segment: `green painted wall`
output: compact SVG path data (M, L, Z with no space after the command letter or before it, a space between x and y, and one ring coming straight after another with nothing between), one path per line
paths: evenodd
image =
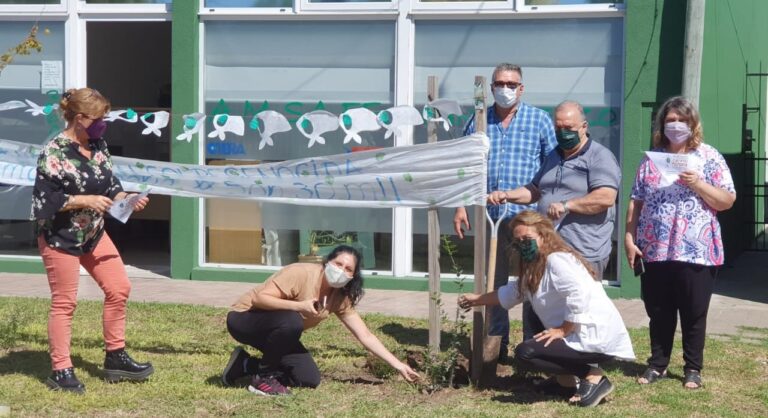
M683 49L685 34L685 22L686 2L679 0L627 0L626 5L625 27L624 122L622 152L622 188L620 196L621 208L617 218L619 226L619 252L622 258L621 269L621 286L617 296L627 298L635 298L640 296L639 282L625 261L623 248L625 212L636 170L644 151L650 149L652 130L652 118L654 111L667 97L680 94L682 83Z
M200 73L198 39L199 33L198 11L199 1L174 0L172 20L172 105L174 114L188 114L198 111L198 82ZM197 248L197 244L200 239L198 232L199 205L197 199L173 197L171 204L171 277L178 279L191 279L193 268L199 264ZM191 144L172 140L171 157L172 162L199 164L198 156L199 144L198 137L194 136ZM184 130L181 123L172 124L171 138L174 138Z
M746 168L742 153L742 106L745 102L754 107L760 102L766 107L765 89L768 85L766 78L746 78L746 72L768 72L768 26L764 23L768 15L768 2L761 0L708 0L706 4L700 107L706 142L716 147L725 157L733 174L737 189L737 202L731 210L722 213L718 216L722 225L727 264L731 264L754 235L751 228L743 223L754 219L755 212L762 213L763 204L755 205L748 195L753 191L744 184L755 184ZM762 135L765 135L765 112L750 116L750 124L754 137L758 136L758 126L762 120ZM764 138L760 149L765 149ZM758 149L757 144L753 144L754 150Z

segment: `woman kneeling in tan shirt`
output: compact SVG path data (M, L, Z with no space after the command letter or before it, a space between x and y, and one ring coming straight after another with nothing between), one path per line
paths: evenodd
M234 350L222 376L222 382L228 386L241 377L252 375L252 381L248 389L252 392L263 395L291 394L285 386L317 387L320 382L320 373L312 357L300 341L302 333L334 313L368 351L376 355L396 369L407 381L420 378L418 374L388 351L376 336L372 334L354 308L363 295L362 278L360 271L360 253L353 247L343 245L335 248L328 256L324 264L297 263L289 265L274 274L263 283L240 297L227 317L227 328L232 337L239 342L254 347L262 352L263 358L252 357L240 347Z

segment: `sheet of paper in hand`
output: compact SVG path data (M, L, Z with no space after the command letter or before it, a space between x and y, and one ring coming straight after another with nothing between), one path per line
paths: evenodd
M126 223L133 211L135 203L142 198L148 195L149 191L146 190L138 194L134 194L125 199L115 201L108 211L111 216L122 223Z
M687 154L678 154L646 151L646 154L653 164L658 170L661 175L659 187L666 187L670 186L679 179L679 174L689 170L697 172L701 175L703 172L703 162L698 156Z

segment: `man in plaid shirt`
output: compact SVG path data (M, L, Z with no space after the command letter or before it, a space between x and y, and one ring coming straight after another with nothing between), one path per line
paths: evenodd
M488 193L500 190L508 190L524 186L533 179L546 155L557 146L553 123L547 112L519 101L524 91L522 80L522 69L517 65L502 63L494 69L491 86L494 99L494 103L487 112L487 135L490 141L487 187ZM507 211L499 229L498 248L496 259L495 288L506 284L510 275L509 250L513 238L507 224L518 212L535 207L506 203ZM491 309L491 326L488 334L502 336L499 361L506 362L508 355L509 333L509 312L497 305ZM463 228L472 229L465 208L457 208L454 219L454 228L460 238L464 237ZM499 217L504 205L489 205L488 209L494 221ZM524 339L533 338L533 333L528 325L530 321L524 314L523 321ZM469 135L475 131L474 117L467 124L464 134Z

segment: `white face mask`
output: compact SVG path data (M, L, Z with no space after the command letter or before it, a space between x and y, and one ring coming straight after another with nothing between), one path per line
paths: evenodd
M670 122L665 124L664 131L664 135L674 144L680 144L686 141L691 135L691 131L689 127L686 123L677 121L675 122Z
M331 287L336 288L341 288L343 287L352 280L352 277L347 276L344 270L329 262L325 265L325 276L328 283Z
M513 89L506 87L496 87L492 89L495 102L500 107L505 109L513 107L518 100L517 93L517 89Z

